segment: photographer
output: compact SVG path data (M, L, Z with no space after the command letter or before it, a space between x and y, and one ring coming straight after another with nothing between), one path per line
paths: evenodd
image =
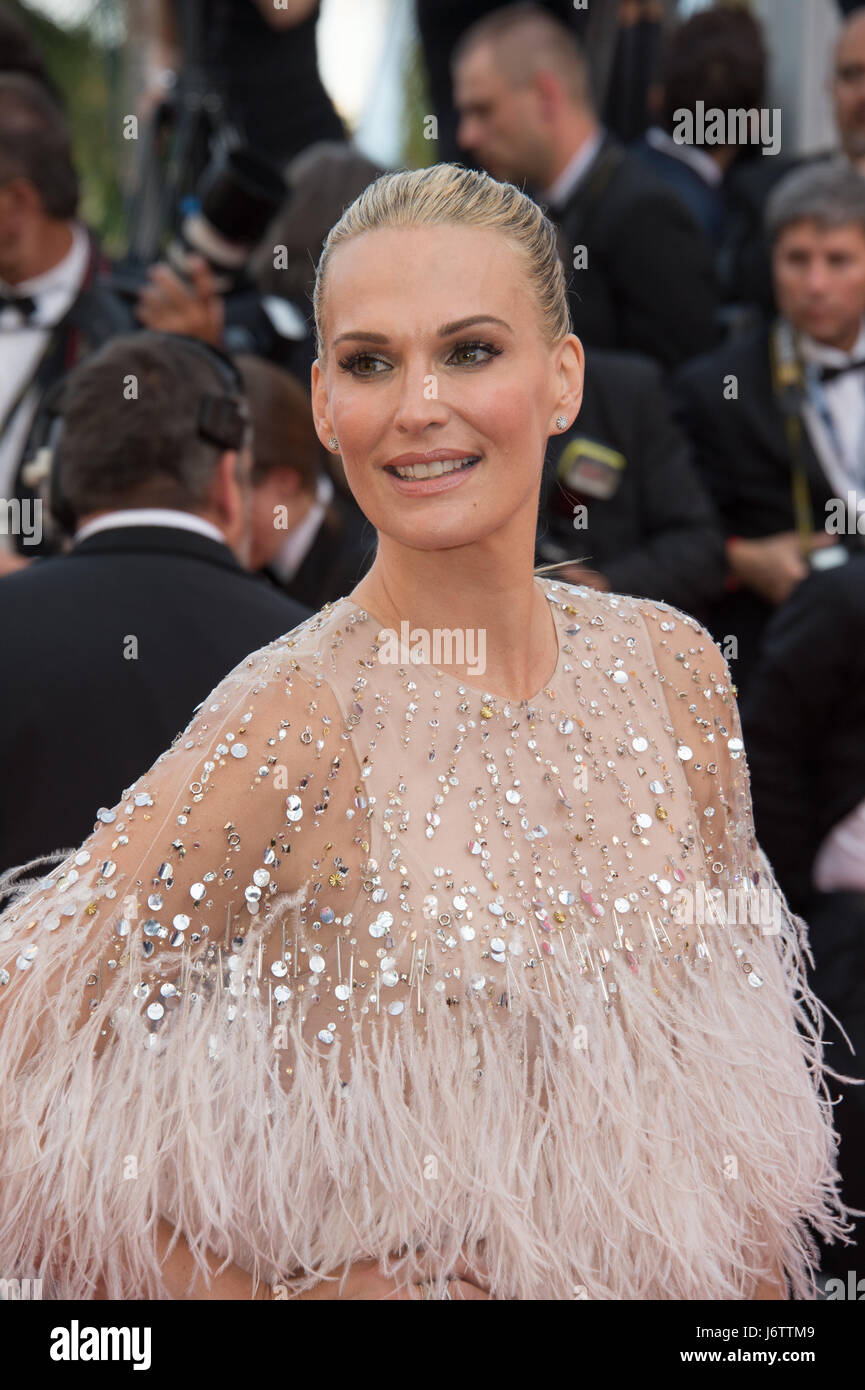
M185 200L177 232L169 243L165 260L149 266L144 277L133 263L129 279L123 270L115 283L135 300L136 319L151 330L191 336L231 353L251 353L282 366L307 385L315 352L306 314L299 300L280 293L260 293L248 269L255 249L274 260L273 253L261 240L287 198L289 189L276 168L250 148L217 144L212 157L197 184L194 197Z
M572 429L549 440L543 475L536 554L539 564L576 561L554 575L564 581L665 601L698 616L720 595L723 581L723 543L719 522L704 483L694 467L691 446L674 420L658 365L644 357L592 348L587 352L582 406Z
M765 623L812 569L843 562L861 547L863 537L847 524L836 534L831 518L852 494L857 510L865 495L865 181L853 170L822 164L798 169L778 184L767 203L767 228L772 246L772 270L780 317L681 370L677 379L683 422L694 443L696 462L721 514L726 540L727 594L715 608L710 625L719 641L735 635L739 653L731 659L737 684L743 688L759 655Z
M316 34L321 0L282 0L278 7L270 0L187 0L144 0L140 17L147 55L144 106L158 101L190 58L200 63L209 90L220 99L225 116L240 136L279 164L288 161L314 141L345 139L345 130L318 73ZM201 33L201 54L191 55L182 51L184 30Z
M93 235L77 216L79 190L65 118L38 81L24 74L0 74L0 498L37 499L37 479L22 475L21 466L32 421L41 399L69 368L116 333L134 326L130 313L98 276L109 267ZM14 567L16 545L30 557L39 551L0 529L0 571Z

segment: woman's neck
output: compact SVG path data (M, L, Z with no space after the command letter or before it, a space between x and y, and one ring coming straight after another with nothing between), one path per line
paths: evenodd
M541 585L533 580L533 552L506 555L481 545L434 551L414 551L381 537L376 561L350 597L390 631L407 639L417 651L429 650L430 661L476 689L519 700L531 697L551 679L558 660L558 642L554 619Z

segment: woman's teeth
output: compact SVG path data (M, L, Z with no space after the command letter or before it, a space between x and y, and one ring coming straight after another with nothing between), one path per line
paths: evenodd
M399 477L406 479L419 479L434 478L463 468L478 461L479 456L467 456L466 458L453 460L435 460L431 462L405 466L397 466L394 470Z

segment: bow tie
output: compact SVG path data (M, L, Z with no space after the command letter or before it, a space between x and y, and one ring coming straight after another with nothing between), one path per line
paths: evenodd
M838 365L820 365L818 375L821 382L830 382L840 375L849 371L865 369L865 359L861 360L852 360L844 364Z
M30 295L17 295L0 292L0 310L9 307L17 309L25 321L31 318L36 309L36 301Z

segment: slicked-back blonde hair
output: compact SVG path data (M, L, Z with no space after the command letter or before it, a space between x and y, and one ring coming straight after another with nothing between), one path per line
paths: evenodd
M564 271L558 252L555 228L536 203L513 184L498 181L486 173L451 163L440 163L427 168L387 173L376 179L347 208L327 236L317 266L313 297L317 359L325 361L324 324L328 263L336 248L367 231L389 228L451 225L492 229L501 233L522 259L528 285L537 303L542 335L551 346L571 332Z

